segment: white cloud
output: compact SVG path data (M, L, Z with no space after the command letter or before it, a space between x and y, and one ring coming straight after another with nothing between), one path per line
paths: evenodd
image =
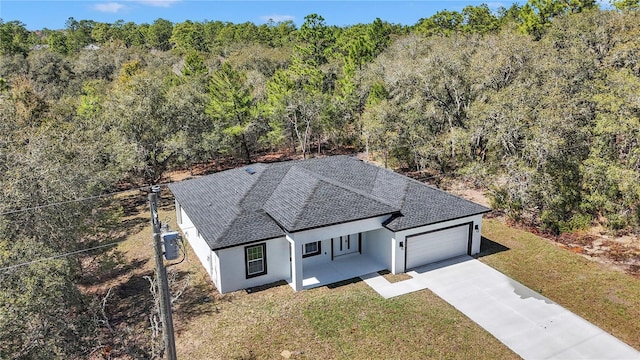
M178 2L182 0L138 0L136 1L142 4L157 7L169 7Z
M295 17L290 15L265 15L260 17L262 20L266 22L271 21L278 23L278 22L291 21L295 20Z
M122 9L126 7L125 6L119 3L113 2L109 3L103 3L94 5L94 9L101 12L112 13L116 13Z

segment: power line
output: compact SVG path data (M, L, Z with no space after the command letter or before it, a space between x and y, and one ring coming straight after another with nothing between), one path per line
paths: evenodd
M133 188L129 189L115 192L92 196L63 201L29 207L28 208L7 210L7 211L0 212L0 215L6 215L24 212L46 208L55 206L68 204L70 203L79 202L96 199L113 196L134 191L138 190L138 191L150 188L152 186L143 186L145 187ZM158 186L165 186L169 183L161 183L163 184L158 184Z
M1 268L0 267L0 271L5 272L17 268L30 265L36 263L44 261L52 260L69 256L98 249L116 245L127 240L118 241L89 248L61 254L45 258L38 259L26 262L20 263L5 267Z
M151 188L151 186L142 186L144 187L133 188L125 190L103 194L92 196L57 202L20 209L14 209L0 212L0 215L6 215L19 213L46 208L61 205L113 196L138 190L138 191ZM6 267L0 268L0 272L4 272L25 266L40 262L52 260L82 253L116 245L126 240L123 240L118 241L93 247L56 255L48 257L11 265ZM156 186L165 186L170 183L160 183Z

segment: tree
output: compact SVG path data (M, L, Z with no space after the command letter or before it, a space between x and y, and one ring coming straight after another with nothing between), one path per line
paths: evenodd
M460 30L464 20L463 14L455 11L442 10L437 12L432 16L426 19L420 19L414 27L416 32L429 36L436 35L450 35Z
M91 339L93 328L90 309L83 305L86 300L74 284L73 279L77 271L71 270L75 267L63 258L3 272L0 276L0 284L3 288L0 299L0 355L4 358L26 358L73 357L81 355L91 345L87 340ZM0 266L3 267L47 256L57 255L59 253L48 246L33 239L14 237L10 238L6 232L0 229Z
M367 157L372 157L372 153L377 152L382 153L385 168L388 167L390 154L398 138L395 116L396 111L392 109L391 104L387 101L388 93L381 82L377 82L372 85L367 99L366 108L362 118L362 128L366 149Z
M633 95L640 87L640 80L627 69L606 72L604 79L598 82L598 92L594 97L597 109L590 154L583 164L584 181L582 187L586 191L582 207L592 216L600 216L606 219L605 225L615 230L631 226L640 227L640 102Z
M283 145L288 140L293 154L296 151L295 136L288 121L286 109L292 100L293 89L295 84L286 70L281 69L276 71L267 84L267 102L264 106L265 112L269 114L269 129L265 135L261 138L261 143L270 145L274 150Z
M271 22L269 24L271 31L270 41L269 45L275 47L279 47L288 45L293 39L295 33L297 29L294 24L291 20L284 21L275 23Z
M180 132L178 130L176 142L182 144L180 151L177 154L174 163L177 166L191 166L195 163L209 161L220 143L217 141L212 141L212 136L216 130L211 126L211 119L206 113L206 108L209 101L210 100L206 84L199 81L186 81L170 87L167 92L166 97L167 103L172 105L166 108L167 112L167 117L173 119L176 123L180 124Z
M207 45L204 41L202 24L196 22L195 23L188 20L184 22L175 24L173 28L170 40L174 50L178 51L180 53L185 53L189 51L207 51Z
M176 118L171 117L167 109L173 106L166 98L168 86L164 80L168 73L159 71L153 72L138 69L131 74L122 76L112 91L108 101L106 102L104 115L128 142L128 146L120 151L134 154L137 163L131 171L134 178L140 179L149 184L155 184L160 180L172 161L177 157L184 145L181 141L181 125Z
M148 45L153 49L157 49L163 51L167 51L171 49L171 43L170 41L173 29L173 25L170 21L160 18L153 22L149 27L147 31L146 37Z
M144 35L144 28L132 22L126 22L120 29L121 39L126 47L142 47L146 42Z
M212 121L213 129L222 135L223 143L219 151L223 153L233 148L238 144L247 163L251 163L251 153L248 142L248 137L252 130L256 108L252 94L252 88L246 83L246 75L232 68L229 63L223 63L220 69L214 73L211 79L209 90L211 98L206 110Z
M558 16L570 13L578 13L584 10L591 9L596 6L595 0L573 0L569 1L547 0L530 0L523 6L520 11L521 30L532 35L537 39L541 38L545 30L550 24L553 19Z
M305 21L298 32L298 39L299 43L296 48L297 52L303 62L319 66L325 63L330 55L331 47L333 40L333 35L330 28L326 26L324 18L316 14L310 14L305 17Z
M18 21L3 22L0 17L0 55L11 55L18 54L25 55L28 53L30 45L29 40L29 33L24 24Z
M464 18L462 29L466 32L475 32L483 34L496 31L500 28L499 19L494 15L486 4L482 4L478 6L466 6L462 11Z
M609 2L617 9L621 11L634 11L640 9L640 1L638 0L613 0Z
M254 70L259 72L266 77L271 77L279 69L287 68L291 60L291 53L290 49L282 48L274 48L258 44L253 45L243 47L232 53L227 59L236 68L248 71Z
M72 16L65 22L66 29L65 33L66 37L66 47L68 52L75 53L81 50L85 46L91 43L93 40L91 36L95 22L87 20L76 21Z
M27 59L29 64L30 72L30 76L33 81L34 90L45 95L46 99L57 99L63 96L64 92L72 92L79 89L75 89L70 85L74 85L74 74L68 59L57 53L46 50L41 50L32 54Z
M195 51L189 51L185 56L184 65L181 72L185 76L202 77L207 75L208 71L204 63L204 59L202 55Z
M480 97L469 105L468 124L473 159L480 162L485 169L501 163L503 159L517 157L522 148L526 132L530 124L529 113L534 111L538 100L536 84L538 80L533 65L535 57L535 46L529 37L516 31L505 30L496 35L488 35L484 37L485 46L479 47L477 52L470 59L470 67L468 71Z
M372 53L373 57L379 56L378 55L387 48L391 41L390 35L393 31L393 26L386 22L383 22L380 18L376 18L371 25L367 28L367 35L372 43Z
M66 55L70 51L68 42L67 37L63 32L57 31L53 31L48 35L47 39L47 43L50 50L62 55Z
M116 64L114 63L114 59L110 50L105 50L101 49L99 50L82 52L73 63L73 72L77 78L84 80L112 80L116 69Z
M103 23L97 22L99 23L95 23L91 32L91 38L95 40L98 44L106 44L112 41L112 33L111 24L107 23Z
M0 358L75 358L85 356L94 344L96 326L91 299L82 294L76 283L83 274L82 255L66 257L33 263L29 262L99 244L106 240L112 240L114 234L110 230L112 215L108 202L97 198L84 201L72 201L78 198L96 196L113 185L117 177L107 175L111 170L92 150L106 142L90 139L69 113L54 107L64 107L62 100L49 107L37 94L27 78L14 79L10 92L0 93L0 196L3 200L0 206L0 267L4 269L0 274L0 284L3 289L0 299Z
M275 144L275 141L282 142L288 137L292 151L296 153L296 142L299 146L304 159L311 150L310 146L314 137L318 142L318 148L320 148L323 130L327 130L332 119L325 117L330 110L328 95L322 93L317 86L322 76L321 72L313 69L309 72L299 74L290 69L289 71L279 70L269 82L267 86L268 112L270 116L270 130L266 136ZM323 122L323 118L328 120Z

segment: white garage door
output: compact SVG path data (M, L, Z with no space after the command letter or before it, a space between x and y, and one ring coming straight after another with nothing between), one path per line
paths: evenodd
M409 237L406 238L406 264L405 268L408 269L466 254L468 254L469 234L470 225L463 225L447 229Z

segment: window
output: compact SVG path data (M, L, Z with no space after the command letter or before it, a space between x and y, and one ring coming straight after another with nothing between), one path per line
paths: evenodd
M318 255L321 253L321 243L319 240L318 242L314 242L305 244L303 246L303 258L306 257Z
M249 278L266 274L267 273L266 262L266 245L265 243L257 245L249 246L245 247L246 271L246 277Z

